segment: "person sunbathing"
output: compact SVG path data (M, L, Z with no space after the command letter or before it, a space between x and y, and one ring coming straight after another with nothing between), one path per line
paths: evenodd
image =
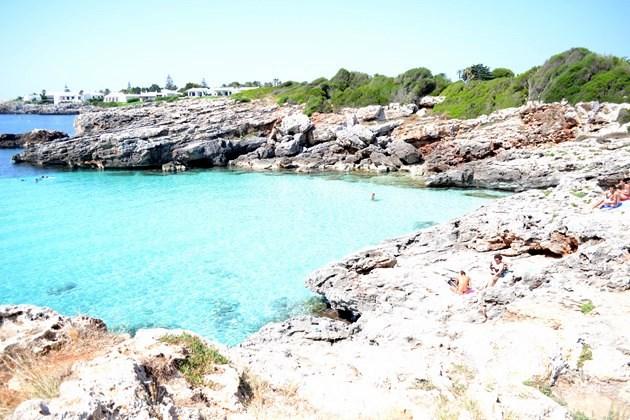
M460 271L458 277L449 279L448 283L451 287L452 291L458 294L466 294L471 290L469 286L470 286L470 278L464 271Z
M618 190L619 200L622 201L630 200L630 181L627 181L621 180L617 186Z
M619 207L621 203L619 191L614 188L616 187L610 187L606 193L604 199L599 201L593 208L606 209L604 208L613 209Z

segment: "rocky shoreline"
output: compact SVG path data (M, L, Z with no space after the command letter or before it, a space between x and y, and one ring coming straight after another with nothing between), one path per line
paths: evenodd
M181 170L192 167L231 166L240 168L385 172L404 171L424 177L428 185L497 188L522 192L492 202L472 213L365 250L313 273L305 282L310 289L324 297L336 317L303 316L268 325L237 347L227 348L208 342L229 360L214 367L201 385L186 381L182 368L193 356L185 346L165 343L160 337L181 331L141 330L133 337L119 334L94 350L70 366L56 393L19 403L11 418L356 418L570 419L575 418L626 418L630 413L630 338L626 324L630 313L630 221L627 203L614 210L592 210L604 187L627 176L630 165L630 137L626 115L629 104L531 104L471 120L447 120L410 106L372 107L306 118L298 108L224 101L192 102L186 109L171 104L80 115L78 136L30 146L16 160L43 165L110 168L124 167ZM98 320L62 317L49 310L23 306L4 306L0 308L0 352L6 356L28 348L42 355L62 352L105 328ZM494 287L486 289L489 261L496 252L504 256L511 269ZM446 281L456 269L470 274L475 292L464 296L452 294ZM24 390L11 369L4 369L5 389L0 388L0 397Z
M75 115L87 110L95 109L93 106L82 104L60 104L56 105L52 104L37 104L12 101L0 103L0 114L31 114L54 115Z
M378 173L404 171L424 178L430 187L480 187L517 191L555 186L569 172L574 177L597 178L603 166L611 182L622 177L628 152L623 139L628 136L630 104L581 103L574 106L564 103L545 104L530 103L522 107L503 110L471 120L446 119L414 105L372 106L329 114L315 114L310 118L301 113L301 107L252 102L190 100L185 103L148 104L139 107L81 113L76 122L77 136L43 144L34 144L15 157L15 161L45 166L56 165L80 168L118 169L125 168L179 171L190 168L231 167L254 170L291 170L302 172L348 171Z
M38 129L36 129L29 132L20 134L0 134L0 149L8 149L23 148L27 147L31 144L50 142L59 139L68 138L68 134L60 131L53 131Z

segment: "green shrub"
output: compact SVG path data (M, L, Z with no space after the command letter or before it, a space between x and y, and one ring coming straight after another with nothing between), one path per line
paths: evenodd
M583 367L585 362L593 359L592 351L591 347L587 344L583 344L581 353L578 360L577 367L580 369L584 368Z
M483 114L488 114L499 109L523 105L525 101L525 93L515 88L513 80L508 78L501 78L488 81L472 81L465 83L460 81L452 84L445 89L442 93L446 98L444 102L435 106L433 111L455 118L473 118Z
M188 352L186 359L177 368L192 386L201 386L206 385L204 376L212 372L215 364L227 364L228 360L215 349L207 345L198 337L185 333L178 335L166 335L160 338L160 341L168 344L179 345L183 346Z
M421 67L408 70L394 78L380 75L370 76L364 73L340 69L330 80L320 77L309 83L286 82L276 87L264 87L241 92L232 96L237 102L271 97L279 104L303 104L307 113L332 111L344 107L356 107L394 102L416 102L425 95L445 95L447 100L435 107L435 111L455 118L472 118L504 108L523 105L527 100L558 101L566 98L571 103L594 100L616 102L630 102L630 63L620 58L595 54L584 48L575 48L550 57L542 66L535 67L517 76L508 68L495 68L491 73L488 67L480 64L461 71L468 81L452 83L444 74L433 75L427 68Z
M491 73L493 78L513 77L514 77L514 75L513 71L507 68L494 68Z
M580 307L580 311L584 314L590 314L595 308L595 306L591 300L587 300L581 304Z

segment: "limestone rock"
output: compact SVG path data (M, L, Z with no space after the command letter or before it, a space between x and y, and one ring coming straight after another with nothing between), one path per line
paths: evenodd
M420 156L418 150L412 145L408 143L401 141L393 141L388 145L388 149L392 155L397 157L404 163L408 165L415 164L420 161Z

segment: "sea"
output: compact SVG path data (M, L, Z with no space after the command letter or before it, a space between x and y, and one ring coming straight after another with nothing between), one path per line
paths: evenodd
M11 157L20 150L0 150L0 304L31 304L49 307L65 315L85 314L103 319L113 330L133 332L146 327L185 328L227 345L235 345L267 323L305 312L313 295L303 284L310 272L370 245L454 218L477 208L500 193L471 194L462 190L438 190L423 188L405 176L361 176L346 174L304 174L248 172L221 169L169 174L153 171L104 171L51 169L12 164ZM70 130L73 116L0 116L0 132L18 132L38 128Z

